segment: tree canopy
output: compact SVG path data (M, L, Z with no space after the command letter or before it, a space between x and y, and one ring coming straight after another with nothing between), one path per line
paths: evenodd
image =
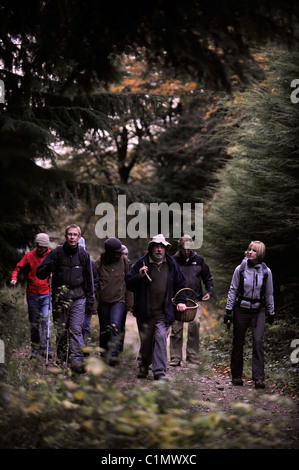
M217 169L222 166L227 156L224 149L225 145L223 138L223 124L229 124L226 108L222 106L219 96L209 92L202 92L180 101L181 113L163 134L153 143L149 147L149 152L155 164L155 174L159 183L155 192L161 199L170 203L174 201L181 203L186 202L201 202L207 198L207 192L213 181Z
M194 0L187 2L161 0L147 4L114 0L107 2L68 0L31 1L29 6L16 1L1 1L2 56L4 67L8 69L14 64L25 69L34 71L36 75L51 76L59 82L60 89L65 90L70 86L88 88L98 82L110 83L119 76L119 56L124 52L144 47L148 61L178 72L190 73L193 79L205 80L209 85L214 84L229 87L232 74L243 76L249 59L252 58L249 46L257 41L261 43L270 40L293 40L294 21L298 18L298 7L295 1L257 0L242 2L235 0L210 2L205 0ZM64 73L62 78L61 73L62 68Z
M72 177L55 168L55 142L60 141L74 145L80 143L89 129L104 129L108 124L108 116L114 115L120 94L105 94L108 84L116 83L122 75L121 58L124 53L137 53L141 48L148 63L175 78L185 77L208 87L230 89L232 80L245 78L248 69L254 63L250 47L257 42L280 41L290 44L295 40L294 28L299 15L297 2L290 0L282 3L278 0L242 2L236 0L211 2L194 0L186 3L178 1L158 1L147 5L113 0L109 2L66 0L31 1L30 5L12 0L0 0L0 77L5 87L5 101L1 106L0 126L1 222L0 244L7 252L24 247L32 240L37 230L44 228L50 214L51 205L64 198L67 203L72 203ZM53 167L49 169L39 167L36 160L51 158Z

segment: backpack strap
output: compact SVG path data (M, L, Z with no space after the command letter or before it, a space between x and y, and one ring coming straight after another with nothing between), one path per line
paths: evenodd
M84 266L86 261L85 250L80 244L78 247L78 252L80 264L82 266ZM59 263L57 264L61 264L62 260L63 248L63 244L56 246L56 254L57 256L56 261Z
M244 290L244 271L247 264L247 258L243 259L241 263L239 272L240 276L239 286L238 291L238 298L237 305L240 306L240 304L243 298Z
M60 265L62 261L62 255L63 245L61 244L56 247L56 261L58 265Z
M84 266L86 261L85 250L83 247L84 246L79 245L78 247L79 251L78 250L79 258L81 266Z
M265 294L265 288L266 280L268 276L268 269L266 263L262 262L263 277L263 281L260 292L260 298L258 299L245 298L243 295L244 293L244 271L247 264L247 260L246 258L242 260L239 271L240 275L240 279L238 291L239 297L238 295L237 305L240 306L241 301L244 300L249 301L255 303L259 302L263 305Z
M265 287L266 281L268 277L268 269L266 263L262 262L263 276L263 281L260 294L260 298L264 300L265 294Z

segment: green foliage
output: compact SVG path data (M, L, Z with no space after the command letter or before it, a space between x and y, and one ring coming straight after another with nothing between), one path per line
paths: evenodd
M115 384L115 374L127 376L128 370L110 370L96 354L92 353L87 361L87 373L81 376L73 375L69 372L53 366L45 368L44 364L36 362L29 367L26 358L18 362L15 347L24 348L29 339L29 331L26 327L27 319L24 314L23 290L19 289L1 291L1 321L7 319L7 323L2 323L8 355L5 364L0 366L8 369L11 365L15 370L14 375L4 374L0 385L0 447L5 449L178 449L277 448L280 444L279 430L280 418L269 421L267 412L257 411L247 403L234 402L228 412L223 412L218 409L216 404L209 401L194 399L193 384L188 383L188 377L177 377L173 383L151 381L143 386L136 384L128 387L126 382ZM193 368L190 372L190 378L205 371ZM210 359L206 354L204 366L208 368ZM274 396L268 399L279 400ZM219 341L216 348L219 352Z
M120 77L119 56L125 52L134 52L137 47L145 49L146 56L151 63L169 70L172 77L174 70L183 75L193 79L205 80L208 84L229 88L232 76L244 77L249 63L253 61L249 49L250 45L258 40L260 44L270 39L292 42L294 38L294 25L298 16L298 10L291 0L282 4L278 0L265 3L257 0L250 3L229 1L224 4L220 0L213 4L206 2L191 1L182 6L181 2L163 3L145 5L127 4L118 1L114 1L103 4L93 1L54 1L42 3L38 1L32 2L30 11L20 3L1 0L2 23L1 21L2 59L8 75L15 65L17 69L22 65L26 81L38 81L41 76L53 76L53 86L58 85L60 89L72 96L94 88L99 83L104 84L114 82ZM23 95L25 90L20 90L19 95Z
M292 79L299 75L298 64L295 54L282 50L274 50L269 56L269 66L271 70L268 74L268 78L265 84L254 83L251 89L238 98L235 103L236 111L241 118L228 137L228 148L232 157L218 174L219 180L213 200L210 204L204 222L204 250L217 280L217 292L219 297L226 295L234 268L242 261L243 254L251 240L262 240L267 247L266 261L272 270L275 290L277 296L282 285L292 284L291 291L298 282L298 275L296 265L293 260L299 258L298 245L298 209L299 192L298 179L299 174L298 139L299 116L298 106L292 103L290 97L291 90L290 86Z
M223 136L221 132L227 112L220 104L220 99L210 92L206 93L202 92L180 101L180 114L149 148L149 153L155 164L155 172L158 183L156 192L161 199L169 203L176 202L181 204L185 202L196 202L203 201L207 196L207 189L215 180L215 171L222 167L227 156L224 150Z
M269 425L252 423L252 417L261 417L260 413L255 412L250 405L239 403L233 404L230 414L218 411L190 413L186 411L186 401L183 393L172 389L165 384L157 384L156 388L134 387L129 390L122 390L106 383L103 376L93 375L94 365L86 376L72 379L50 370L46 379L34 379L29 382L29 390L22 387L15 389L3 383L0 388L0 432L2 448L85 449L127 449L150 448L162 449L177 448L223 448L273 448L279 441L272 440L276 430L275 424ZM193 401L192 406L204 406L205 402ZM228 428L231 436L226 439Z
M5 287L0 290L0 339L4 342L5 354L5 364L0 364L0 381L6 382L18 386L28 379L30 373L29 366L22 362L22 357L15 354L16 351L25 346L30 334L29 327L29 323L27 320L25 292L23 287L18 286L13 288Z
M143 148L146 142L153 139L158 133L163 131L170 115L176 112L172 103L175 98L155 93L126 92L118 93L107 92L105 93L97 93L88 98L75 98L72 102L72 107L74 102L81 101L83 110L92 108L95 122L88 123L84 120L85 124L80 139L71 151L71 155L63 155L59 158L61 167L72 170L78 179L95 183L104 182L117 185L121 184L127 185L133 169L139 164L148 162L148 154Z
M282 7L279 2L269 2L266 8L258 1L251 5L219 2L216 8L205 2L191 2L182 9L180 3L140 6L111 2L105 3L81 1L31 2L30 9L19 3L2 0L0 4L1 14L1 62L0 77L5 86L5 103L1 106L0 129L0 195L1 199L0 216L1 220L0 241L4 254L0 268L0 284L17 260L17 249L23 249L32 243L36 232L46 230L52 222L51 209L61 204L67 208L74 207L73 193L74 179L56 168L54 145L61 141L74 146L81 144L87 131L108 129L108 116L117 114L117 102L126 102L128 94L113 96L104 93L108 84L115 83L121 78L120 56L124 53L137 53L142 48L149 63L168 71L171 77L180 74L193 80L204 81L216 87L230 89L232 76L244 77L252 61L249 46L258 39L263 42L274 37L292 43L295 37L293 27L298 17L297 8L287 1ZM53 168L43 168L37 164L38 160L54 164ZM122 165L121 172L125 181L128 168Z

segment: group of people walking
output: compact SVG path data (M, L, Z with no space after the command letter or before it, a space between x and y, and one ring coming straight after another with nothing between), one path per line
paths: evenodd
M90 323L92 314L97 312L99 320L99 344L102 355L112 367L117 365L123 348L127 312L131 312L136 318L140 341L137 377L141 379L148 377L150 366L155 380L165 379L167 370L167 340L170 332L170 366L179 367L183 358L183 322L176 319L176 312L184 312L187 307L186 288L197 305L195 319L187 323L186 362L195 363L199 360L199 338L201 309L200 302L209 300L213 293L214 280L206 260L192 249L192 238L185 234L178 240L178 251L171 257L167 252L171 245L161 233L153 237L144 254L132 265L127 255L128 251L118 238L109 238L105 241L103 253L95 260L91 259L78 225L73 223L66 228L64 243L51 250L49 236L43 232L36 236L36 248L25 254L12 272L11 285L16 284L20 272L26 268L28 273L27 298L31 335L32 354L52 355L49 329L51 311L57 328L56 351L57 361L68 362L73 371L80 373L85 372L84 357L84 346L90 334ZM233 385L242 385L243 351L246 331L250 323L253 331L253 376L257 388L264 388L264 361L263 336L266 311L269 322L273 322L274 314L272 272L262 261L265 254L265 246L260 242L251 242L247 250L245 260L235 270L229 292L224 323L235 325L231 363Z

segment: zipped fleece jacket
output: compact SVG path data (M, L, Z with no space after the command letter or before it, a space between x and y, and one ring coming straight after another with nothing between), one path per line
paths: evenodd
M143 264L144 263L148 268L148 274L151 278L151 264L149 258L149 253L138 260L130 270L127 276L126 281L127 288L135 294L134 298L133 315L139 318L143 323L147 323L151 315L151 311L149 299L150 284L152 284L146 276L139 277L139 271ZM165 306L166 320L169 325L173 323L175 319L175 307L172 302L172 299L178 291L186 287L185 279L181 270L173 258L166 254L166 259L168 266L168 274L167 291L165 301ZM186 291L182 291L176 298L176 303L186 303Z
M37 278L36 273L38 267L45 258L49 254L50 250L48 249L43 255L39 256L36 249L27 252L21 260L17 264L15 268L12 273L11 280L17 280L20 272L27 269L27 295L45 295L49 293L49 279L42 279Z
M95 300L93 310L97 310L99 302L115 303L116 302L125 302L126 306L126 310L131 310L133 306L133 296L132 292L128 291L126 287L126 276L130 269L130 263L128 259L122 256L111 263L107 265L101 262L101 254L95 262L95 266L98 278L98 287L95 293Z
M211 297L213 293L214 281L209 268L203 257L191 250L190 255L188 259L181 255L180 251L176 252L173 258L176 261L184 275L187 287L192 289L196 295L196 299L192 300L201 300L204 295L201 280L202 280L205 286L207 292ZM193 298L195 296L187 290L187 297Z
M254 264L247 261L242 276L244 276L244 290L242 296L246 298L240 302L240 307L251 309L257 309L261 307L261 302L255 302L255 300L260 298L264 275L262 265L261 263ZM239 298L239 288L241 280L240 268L241 264L235 268L228 295L226 310L232 310L237 303ZM273 286L272 274L271 269L267 267L268 276L265 282L265 287L264 302L267 314L272 315L275 313L274 309Z
M64 244L59 254L58 252L59 246L51 251L37 269L37 276L41 279L47 278L52 271L52 287L54 296L56 295L59 287L66 286L71 294L71 298L74 300L86 298L86 304L90 309L94 300L94 289L93 276L90 257L89 253L82 247L78 246L74 249L70 249ZM79 254L80 249L83 260L83 265L81 262Z

